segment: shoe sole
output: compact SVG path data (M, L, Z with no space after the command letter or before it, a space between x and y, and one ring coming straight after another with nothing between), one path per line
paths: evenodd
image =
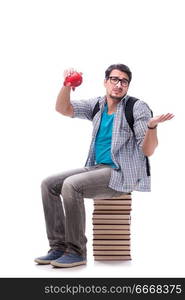
M67 263L66 264L64 263L59 263L56 261L52 261L51 264L52 266L57 267L65 267L63 268L73 267L81 265L84 265L88 262L85 261L73 263L69 263L71 264Z
M51 262L51 260L45 260L35 259L34 261L39 264L44 265L50 264Z

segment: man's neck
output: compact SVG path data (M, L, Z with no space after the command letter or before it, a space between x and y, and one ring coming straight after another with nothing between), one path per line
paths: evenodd
M122 100L120 99L113 99L109 97L106 97L106 99L108 107L108 113L112 113L116 111L117 104Z
M112 112L116 111L117 104L121 101L121 99L123 99L126 95L122 98L120 99L113 99L111 97L107 97L106 95L107 107L108 105L108 111Z

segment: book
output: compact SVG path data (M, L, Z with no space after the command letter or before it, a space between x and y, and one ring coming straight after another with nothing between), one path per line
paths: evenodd
M123 214L128 215L130 215L130 210L123 210L119 209L121 210L97 210L95 211L94 209L94 214L104 214L102 213L106 214L110 214L109 215L113 214L116 215L114 214L121 215L125 215Z
M112 225L114 224L110 225L105 224L101 225L95 225L94 224L93 229L97 230L95 229L109 229L113 230L116 229L120 230L121 229L125 230L126 229L130 229L130 225L116 225L118 224Z
M97 261L114 261L127 260L131 260L131 256L130 255L120 256L121 255L115 256L100 256L96 255L95 257L94 255L94 260Z
M95 250L105 250L104 254L105 254L107 250L130 250L130 245L94 245L93 248Z
M126 250L111 250L105 251L99 250L95 250L94 252L93 250L93 255L104 255L102 256L109 255L130 255L130 251Z
M129 205L95 205L94 208L95 212L97 210L107 210L111 209L112 210L131 210L131 206Z
M104 245L102 246L109 245L126 245L130 246L130 240L95 240L94 238L93 242L93 246L100 245Z
M130 232L130 230L129 229L125 230L113 230L110 229L106 230L93 230L93 234L95 235L102 234L106 235L107 234L112 235L116 235L114 234L119 235L129 234Z
M111 220L107 219L93 219L93 225L98 224L123 224L127 225L125 224L129 225L130 224L130 220L128 219L129 220L125 219L121 220L117 219L114 220L110 219Z
M95 234L97 235L93 235L93 239L96 240L104 240L102 239L106 240L110 239L111 240L130 240L130 234L123 234L125 235L121 234L119 235L117 234Z
M93 214L93 219L107 219L111 220L109 219L113 220L117 219L122 220L130 220L130 215L126 214L121 214L123 215L119 214L115 214L117 215L113 214L109 215L103 214Z
M103 200L94 200L94 205L98 205L102 204L102 205L106 204L111 205L120 205L118 204L125 205L131 205L131 200L112 200L114 201L110 200L105 200L101 199Z

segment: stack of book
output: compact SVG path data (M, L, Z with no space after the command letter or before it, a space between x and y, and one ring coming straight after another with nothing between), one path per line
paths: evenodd
M105 260L131 260L130 245L130 231L131 215L130 217L131 209L131 194L124 194L118 197L109 199L94 199L93 224L93 256L96 261Z

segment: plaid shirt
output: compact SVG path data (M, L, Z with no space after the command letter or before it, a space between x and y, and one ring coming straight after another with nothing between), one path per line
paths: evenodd
M151 111L148 105L144 101L138 100L134 105L133 111L134 121L134 134L125 118L125 104L129 97L130 96L125 96L117 105L117 107L113 123L112 138L111 151L112 159L117 167L111 170L111 176L109 184L109 187L120 192L145 191L150 191L151 187L150 176L147 176L146 163L146 158L142 150L142 144L147 128L147 124L151 116ZM73 118L87 119L93 122L93 128L92 139L88 156L85 166L92 166L96 164L95 157L95 141L104 107L106 101L106 97L99 97L86 100L82 100L78 101L70 100L74 110L74 114ZM97 102L98 100L101 108L92 119L93 110Z

